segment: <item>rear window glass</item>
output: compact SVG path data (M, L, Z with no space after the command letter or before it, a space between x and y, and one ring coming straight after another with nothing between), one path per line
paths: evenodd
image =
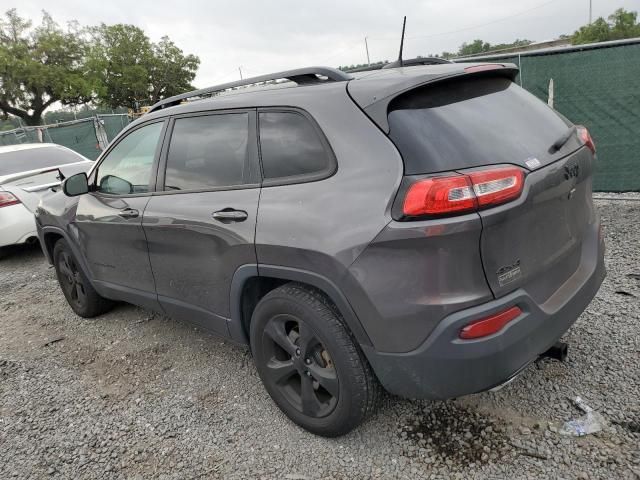
M10 175L27 171L34 170L80 162L87 159L72 151L56 147L38 147L26 149L6 152L0 152L0 176Z
M249 183L250 175L248 152L249 117L247 113L235 113L176 119L174 126L167 161L165 184L165 190L184 190L214 188L239 185Z
M324 146L317 131L311 123L304 115L294 112L264 112L259 114L261 154L264 177L270 179L325 173L333 168L332 157Z
M548 160L550 147L567 129L567 123L544 103L508 79L504 78L471 77L419 88L403 95L391 103L388 116L391 137L403 156L406 174L428 173L493 164L508 163L520 164L531 156L543 160Z

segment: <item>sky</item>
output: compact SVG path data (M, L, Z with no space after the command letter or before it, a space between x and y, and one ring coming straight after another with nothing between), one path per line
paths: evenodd
M388 1L366 0L273 0L267 1L227 0L186 0L169 2L156 0L109 0L98 2L79 0L32 1L28 0L0 0L0 13L14 7L20 15L39 23L43 9L49 12L59 24L76 19L82 25L129 23L142 28L154 42L166 34L186 53L199 55L201 63L194 85L199 88L239 79L239 67L245 77L305 66L322 65L334 66L366 63L365 37L367 37L371 62L397 58L403 14L407 16L405 58L457 50L463 42L479 38L492 43L502 43L524 38L536 41L550 40L562 34L570 34L589 20L589 0L396 0ZM606 17L617 8L640 11L640 0L592 0L593 19L602 16Z

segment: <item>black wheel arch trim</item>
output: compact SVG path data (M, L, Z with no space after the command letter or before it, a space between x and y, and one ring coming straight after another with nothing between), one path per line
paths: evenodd
M268 277L298 282L310 285L322 291L335 304L346 323L360 345L372 346L372 344L358 317L346 297L335 283L323 276L316 273L292 267L260 264L247 264L239 267L234 273L230 290L230 312L231 316L228 327L231 338L238 343L249 344L249 339L243 323L242 300L243 289L248 279L256 277Z
M61 236L67 243L71 249L74 256L87 279L91 282L94 287L92 278L89 274L89 270L85 259L68 233L60 227L52 226L42 226L40 232L41 232L39 236L42 250L48 262L52 265L54 264L53 253L53 248L50 253L45 239L48 234L55 234Z

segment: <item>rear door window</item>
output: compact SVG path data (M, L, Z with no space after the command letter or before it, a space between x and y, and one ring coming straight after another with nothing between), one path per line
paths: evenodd
M477 77L473 76L418 88L399 97L390 104L388 117L390 128L390 136L400 151L405 162L405 174L422 174L487 165L507 163L522 165L530 158L538 158L543 165L563 155L559 152L550 153L550 147L568 128L568 124L555 112L539 99L506 78Z
M229 113L227 114L203 115L176 119L174 125L167 157L165 179L165 190L195 190L237 186L254 182L250 161L249 148L249 113Z
M260 150L265 181L292 180L307 181L330 175L335 168L335 160L326 141L317 127L302 113L291 111L264 111L259 113Z

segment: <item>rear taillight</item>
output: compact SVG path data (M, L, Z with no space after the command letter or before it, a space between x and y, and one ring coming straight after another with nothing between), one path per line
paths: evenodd
M18 199L12 194L8 192L0 192L0 208L18 204L22 202Z
M596 147L594 142L587 128L579 125L577 128L577 132L579 137L583 144L589 148L594 155L596 152Z
M475 339L485 337L491 335L500 331L509 323L521 315L522 311L519 307L515 306L506 310L482 319L473 322L467 325L460 330L459 335L460 339Z
M411 217L426 215L442 215L454 213L461 213L498 205L517 199L521 194L524 183L524 172L518 167L500 167L449 176L435 177L419 180L409 187L405 196L403 206L403 215Z
M431 215L457 212L475 209L477 204L469 177L462 175L455 176L428 178L419 181L410 186L404 200L403 213L408 216Z

